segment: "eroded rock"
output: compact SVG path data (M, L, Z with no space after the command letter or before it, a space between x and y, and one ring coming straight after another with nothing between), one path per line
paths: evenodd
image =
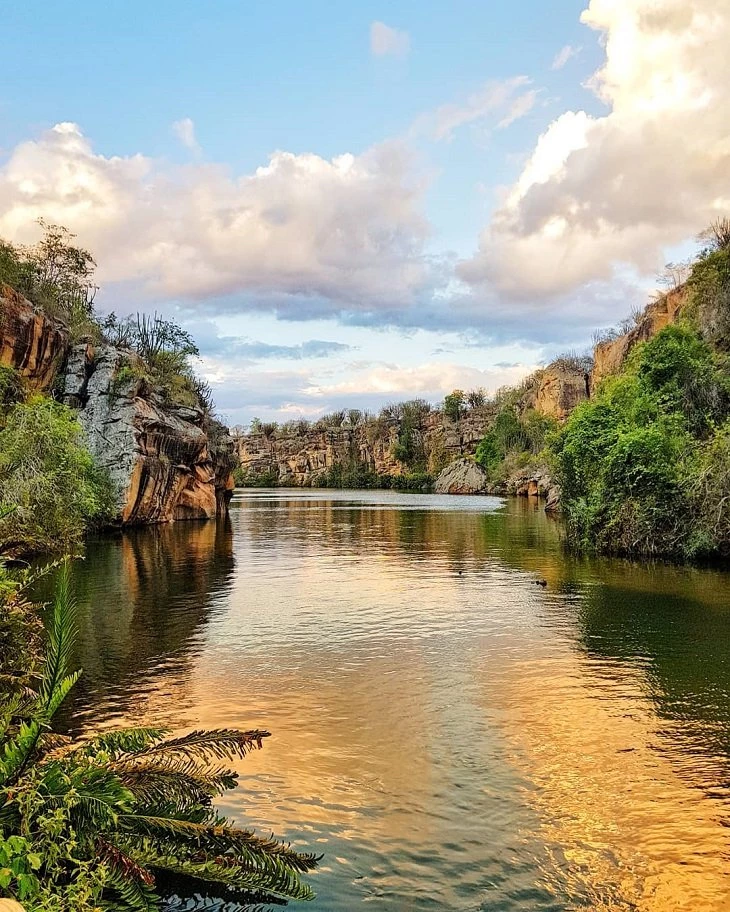
M434 485L435 493L460 495L469 494L482 494L487 493L489 482L487 474L482 467L471 459L463 458L453 462L440 473Z

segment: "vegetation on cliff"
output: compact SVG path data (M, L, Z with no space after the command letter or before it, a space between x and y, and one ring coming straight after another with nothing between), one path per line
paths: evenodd
M119 470L114 482L89 453L89 430L75 406L83 409L88 378L95 365L93 351L117 351L107 396L110 407L121 392L129 397L144 396L163 407L195 409L195 433L215 451L221 428L214 420L210 387L196 375L192 365L198 350L191 336L174 322L158 316L136 315L119 320L113 313L102 321L95 312L94 260L89 252L75 245L74 236L61 227L41 222L45 236L34 246L16 246L0 240L0 284L3 300L0 321L8 339L3 351L5 366L0 367L0 504L5 508L0 524L0 553L13 555L74 549L91 527L111 521L120 514L121 493L129 481ZM78 391L65 389L63 362L79 349L83 351L78 372ZM18 338L18 327L37 327L32 340ZM95 427L97 444L106 439L97 419ZM49 337L57 350L50 362L47 355ZM112 475L118 465L118 458L106 460ZM35 346L20 353L20 346L31 341ZM226 481L216 476L216 491ZM133 448L124 436L124 445L129 452ZM191 478L198 466L190 466Z
M577 549L650 556L663 555L688 559L730 555L730 399L730 232L726 221L717 224L708 244L695 263L685 287L686 300L681 319L632 350L620 375L604 380L590 401L577 408L553 444L554 462L561 488L568 540Z

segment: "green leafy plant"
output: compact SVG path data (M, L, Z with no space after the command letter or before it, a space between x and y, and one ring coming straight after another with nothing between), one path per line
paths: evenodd
M111 516L115 508L115 497L108 476L96 466L86 447L82 430L71 409L46 397L35 396L27 402L16 405L10 412L0 433L0 503L11 508L0 520L0 550L8 553L51 552L76 545L89 525Z
M190 887L190 895L223 897L231 909L244 908L252 896L265 899L312 899L314 894L299 876L317 867L317 856L297 852L288 845L235 826L216 811L213 799L236 785L236 774L224 762L261 748L268 731L196 731L172 739L153 727L102 733L79 743L60 738L51 731L52 719L78 679L70 664L76 634L74 602L67 563L59 578L49 620L47 650L40 683L31 700L18 697L6 706L0 720L0 893L23 901L28 910L67 912L91 908L149 912L159 907L158 879L170 876L183 879Z

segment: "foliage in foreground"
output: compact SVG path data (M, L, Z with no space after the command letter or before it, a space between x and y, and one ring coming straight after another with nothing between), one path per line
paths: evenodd
M107 474L100 470L87 450L82 430L71 409L44 396L35 396L28 401L15 404L3 419L4 425L0 431L0 503L8 508L0 520L0 551L13 553L50 552L71 548L78 544L87 528L112 516L115 509L115 496Z
M153 910L159 907L156 879L167 875L184 880L191 895L226 901L231 909L242 908L252 899L312 899L312 891L299 877L317 865L316 856L295 852L290 846L234 826L216 812L212 799L236 785L236 775L224 762L260 748L268 731L196 731L178 738L165 738L161 731L142 728L101 734L76 744L52 734L50 722L79 677L68 669L75 637L74 610L67 566L60 577L49 625L47 653L41 683L32 695L6 692L0 719L0 895L20 900L30 912L79 912L90 909Z

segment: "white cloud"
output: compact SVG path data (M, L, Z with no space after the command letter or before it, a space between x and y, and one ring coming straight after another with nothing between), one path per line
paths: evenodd
M315 300L322 314L410 306L432 277L423 250L430 228L422 213L423 184L405 147L389 142L358 155L344 154L328 160L313 154L273 153L268 162L251 173L235 178L223 167L196 163L182 168L142 156L108 157L96 153L77 125L64 122L36 139L17 146L0 170L0 236L17 241L29 240L37 216L67 225L97 257L101 281L135 281L156 297L199 299L206 296L244 294L257 302L274 297L294 316L305 301Z
M505 385L517 383L535 369L535 365L513 365L497 368L480 369L455 363L432 362L410 367L388 364L369 365L342 381L313 384L304 390L307 396L337 401L346 401L348 397L375 394L383 400L390 398L422 397L434 401L456 388L468 389L484 387L490 393Z
M407 32L389 26L379 21L372 21L370 28L370 51L375 56L406 56L410 49L410 38Z
M568 44L561 48L555 56L552 62L551 67L552 70L560 70L567 64L569 60L579 54L582 48L578 47L574 47Z
M183 146L196 154L200 153L201 149L196 138L194 122L191 118L184 118L184 119L174 122L172 126L173 131Z
M497 127L503 128L528 113L535 103L537 92L533 90L521 92L531 81L525 76L518 76L509 79L489 82L462 102L445 104L417 118L412 128L413 134L426 133L438 141L451 139L456 130L466 125L481 121L490 115L502 116Z
M664 260L664 249L687 239L715 217L730 211L730 95L727 91L727 49L730 45L730 5L722 0L596 0L591 1L581 20L602 34L606 50L606 63L594 76L591 85L610 111L596 118L582 111L564 113L542 134L518 182L510 190L481 238L477 255L458 266L459 277L475 286L523 298L567 293L593 280L611 281L621 270L635 270L644 275L658 271Z

